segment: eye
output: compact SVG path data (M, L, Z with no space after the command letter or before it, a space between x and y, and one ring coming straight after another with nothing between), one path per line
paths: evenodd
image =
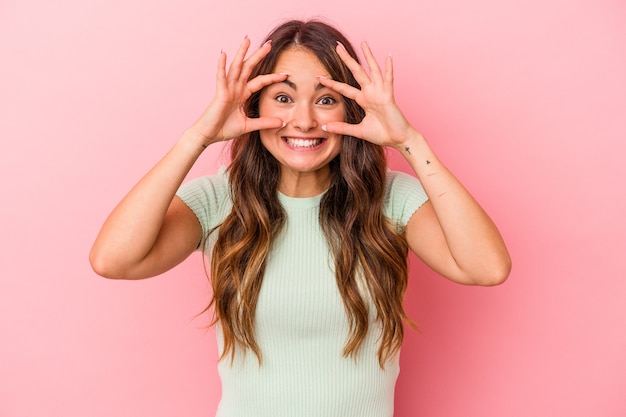
M336 103L337 101L336 99L330 96L324 96L318 100L318 104L325 105L331 105Z
M291 103L292 101L290 97L284 94L280 94L275 97L275 100L279 102L284 104Z

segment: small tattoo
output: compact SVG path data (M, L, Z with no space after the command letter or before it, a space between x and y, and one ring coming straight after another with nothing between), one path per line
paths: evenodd
M429 165L432 163L428 160L426 160L426 164Z
M410 149L409 147L405 147L405 152L407 152L407 154L411 154Z

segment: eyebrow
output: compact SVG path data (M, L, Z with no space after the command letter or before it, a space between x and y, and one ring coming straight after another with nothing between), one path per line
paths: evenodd
M294 83L288 79L285 80L281 82L284 83L288 85L292 89L297 91L297 87L295 83ZM326 87L320 83L318 83L315 88L316 91L322 89Z

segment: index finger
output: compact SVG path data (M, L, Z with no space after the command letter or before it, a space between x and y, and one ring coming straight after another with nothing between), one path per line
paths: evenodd
M317 76L317 78L321 84L339 93L343 96L351 99L356 101L356 97L362 91L352 86L323 76Z
M270 74L266 74L260 75L254 78L247 83L247 87L250 92L254 93L269 85L283 81L288 77L288 74L280 73L272 73Z

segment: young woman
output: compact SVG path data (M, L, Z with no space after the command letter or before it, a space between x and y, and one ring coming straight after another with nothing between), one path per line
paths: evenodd
M215 98L197 122L189 128L161 161L127 194L107 219L92 248L90 259L95 272L108 278L137 279L155 276L172 268L198 248L211 259L212 302L222 358L219 365L223 393L217 416L391 416L405 314L401 304L407 284L407 255L409 249L441 275L461 284L494 285L504 282L510 271L510 258L500 234L486 213L435 155L422 135L410 125L394 101L391 56L381 70L367 44L361 44L368 71L362 66L345 36L329 25L315 21L290 21L275 29L259 49L247 57L250 41L246 38L228 68L224 52L219 58ZM232 162L224 172L180 185L203 150L220 141L230 141ZM414 169L415 176L387 170L384 147L397 149Z

